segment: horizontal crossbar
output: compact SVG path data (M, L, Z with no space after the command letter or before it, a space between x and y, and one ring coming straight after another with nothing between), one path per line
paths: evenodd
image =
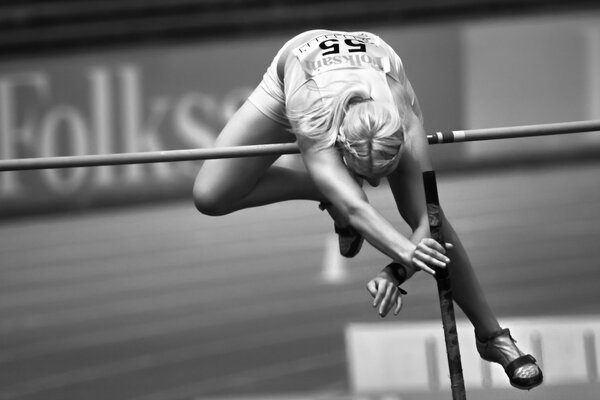
M294 142L284 144L263 144L259 145L161 151L128 153L31 158L0 160L0 171L9 171L43 169L84 167L165 162L174 162L198 160L292 154L299 153L299 148ZM429 144L437 144L514 138L588 132L600 132L600 120L558 123L480 129L439 132L427 136Z

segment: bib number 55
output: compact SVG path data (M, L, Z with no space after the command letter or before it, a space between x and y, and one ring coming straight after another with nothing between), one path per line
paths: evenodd
M327 39L319 44L319 47L324 50L321 55L323 56L340 53L340 46L344 46L348 53L366 52L366 44L358 40L354 39L346 39L341 42L337 39Z

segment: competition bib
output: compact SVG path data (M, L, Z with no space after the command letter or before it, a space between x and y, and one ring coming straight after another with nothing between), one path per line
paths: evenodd
M380 41L379 37L370 36L364 33L327 33L316 37L296 48L293 52L300 62L304 71L311 77L321 73L338 69L355 68L366 68L381 71L386 73L390 71L390 63L388 55L383 48L379 46Z

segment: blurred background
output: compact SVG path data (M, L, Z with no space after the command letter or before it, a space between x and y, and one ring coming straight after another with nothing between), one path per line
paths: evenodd
M403 314L382 320L371 307L365 284L390 261L368 245L352 261L337 257L331 220L310 202L287 202L217 218L200 215L191 202L191 186L200 163L178 163L0 173L0 399L167 399L449 399L445 385L362 393L355 384L346 334L349 324L362 323L380 330L440 320L435 282L422 274L409 281ZM596 1L510 0L408 1L150 0L21 0L0 3L0 159L210 147L222 126L257 84L280 46L299 31L317 28L372 31L388 42L399 53L422 106L427 132L600 119L600 7ZM564 325L569 317L589 321L590 331L579 363L585 366L585 379L560 379L550 374L547 385L525 393L494 384L467 386L468 394L480 399L598 399L600 284L600 134L594 133L432 146L442 204L468 249L488 298L501 321L542 319ZM407 233L386 186L367 190L371 202ZM297 156L284 156L280 162L298 167ZM463 358L476 353L473 346L462 345ZM529 352L537 348L525 337L519 342Z

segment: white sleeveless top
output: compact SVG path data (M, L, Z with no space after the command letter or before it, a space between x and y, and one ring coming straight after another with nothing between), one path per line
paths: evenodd
M333 83L354 79L364 82L368 82L379 96L385 96L390 100L398 96L409 95L409 101L412 105L416 100L408 81L400 58L391 47L379 37L369 32L351 32L320 30L315 30L302 33L288 41L279 51L263 77L262 82L248 99L265 115L287 127L290 125L285 112L288 107L296 109L316 94L314 88L324 88Z

